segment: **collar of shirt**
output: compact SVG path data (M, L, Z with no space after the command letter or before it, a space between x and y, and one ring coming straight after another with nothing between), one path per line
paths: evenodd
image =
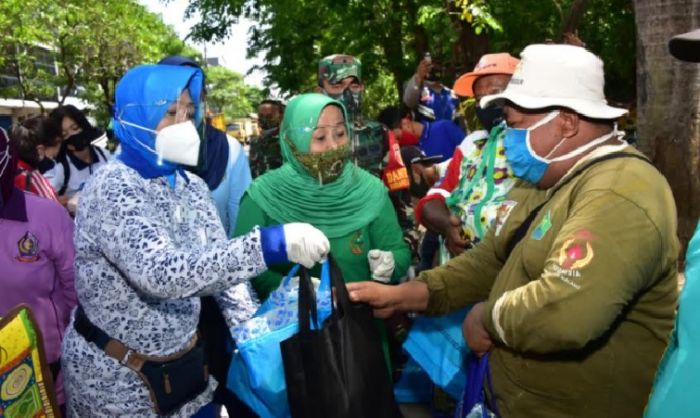
M9 199L0 209L0 219L10 220L20 222L27 222L28 220L26 210L26 202L24 192L15 187L10 195Z
M92 163L87 163L77 157L70 152L67 152L67 155L71 163L75 166L77 170L82 170L100 161L99 157L96 151L92 145L90 145L89 148Z
M175 189L177 174L179 173L181 177L185 180L186 184L189 184L190 180L185 171L182 167L178 167L176 171L171 174L167 175L164 176L166 182L171 189Z
M554 186L551 187L547 193L549 195L554 188L560 184L574 172L577 168L581 166L587 161L617 152L619 152L623 150L629 146L627 142L623 141L619 144L599 146L575 163Z

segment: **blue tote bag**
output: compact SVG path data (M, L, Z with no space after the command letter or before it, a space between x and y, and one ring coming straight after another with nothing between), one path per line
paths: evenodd
M446 315L432 317L422 316L415 318L403 347L411 357L428 375L433 383L451 396L454 400L459 400L467 383L467 375L464 369L469 351L462 334L461 324L471 308L471 306Z
M487 353L481 359L470 355L468 360L467 383L464 389L462 398L456 407L455 418L498 418L498 412L495 406L495 397L491 385L491 381L489 367L489 354ZM485 399L485 391L489 390L490 398L494 403L494 413L487 407Z
M678 314L676 320L676 325L667 349L660 364L645 414L645 418L688 417L700 417L700 402L697 398L700 391L700 378L698 374L700 367L700 224L699 224L689 244L686 257L685 283L680 296Z
M298 292L299 280L298 275L300 266L296 265L283 280L281 284L260 307L253 318L231 329L231 333L237 347L230 365L226 387L234 393L257 414L262 418L282 418L290 416L289 411L280 343L296 334L299 330L298 315ZM315 282L316 298L320 324L331 314L330 276L328 264L324 262L320 284Z

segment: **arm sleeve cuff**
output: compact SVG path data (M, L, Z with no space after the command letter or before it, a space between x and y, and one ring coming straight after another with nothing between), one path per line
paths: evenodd
M274 225L272 226L260 228L262 250L264 260L267 266L278 264L288 263L289 261L287 257L286 243L283 225Z
M506 344L502 337L498 331L496 326L494 322L494 308L497 304L498 300L494 301L487 301L485 306L484 313L482 320L483 325L489 334L492 340L495 342L497 341L501 343Z
M416 280L424 283L427 285L429 293L429 298L427 307L424 313L427 315L439 315L449 313L443 307L448 306L446 299L447 293L443 282L436 280L432 280L424 275L420 275Z
M439 200L445 203L445 198L438 189L431 189L427 195L420 199L415 209L414 214L417 224L423 224L422 219L422 211L426 203L433 200Z

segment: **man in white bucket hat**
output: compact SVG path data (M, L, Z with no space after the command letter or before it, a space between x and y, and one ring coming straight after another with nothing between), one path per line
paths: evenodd
M417 280L393 287L361 283L348 285L352 299L370 303L381 317L400 309L441 315L475 303L463 325L464 335L473 353L480 357L488 352L494 396L488 396L488 405L503 417L641 417L652 383L654 372L672 330L677 298L677 262L676 213L671 191L664 177L637 151L620 139L613 121L627 111L606 105L602 61L584 48L562 45L532 45L523 50L521 62L504 92L483 98L481 105L503 100L506 118L505 154L516 175L524 181L513 189L493 226L480 244L442 266L421 274Z

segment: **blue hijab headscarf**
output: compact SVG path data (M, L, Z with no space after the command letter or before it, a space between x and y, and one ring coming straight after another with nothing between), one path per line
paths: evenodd
M215 190L221 183L226 173L229 156L229 144L225 133L209 124L205 124L204 131L204 139L201 144L200 151L200 160L198 166L188 168L202 178L207 184L210 190ZM201 69L200 65L193 59L189 57L174 55L163 58L158 65L168 65L187 66Z
M184 89L188 90L195 108L195 126L200 123L202 116L200 106L200 96L203 83L203 74L200 69L182 66L156 65L142 65L131 68L122 78L116 88L113 126L116 137L120 140L121 150L118 158L145 178L152 178L166 176L172 181L176 171L183 172L180 165L160 160L155 152L155 133L147 130L155 130L170 105L178 100ZM146 129L140 129L131 125L136 125Z

